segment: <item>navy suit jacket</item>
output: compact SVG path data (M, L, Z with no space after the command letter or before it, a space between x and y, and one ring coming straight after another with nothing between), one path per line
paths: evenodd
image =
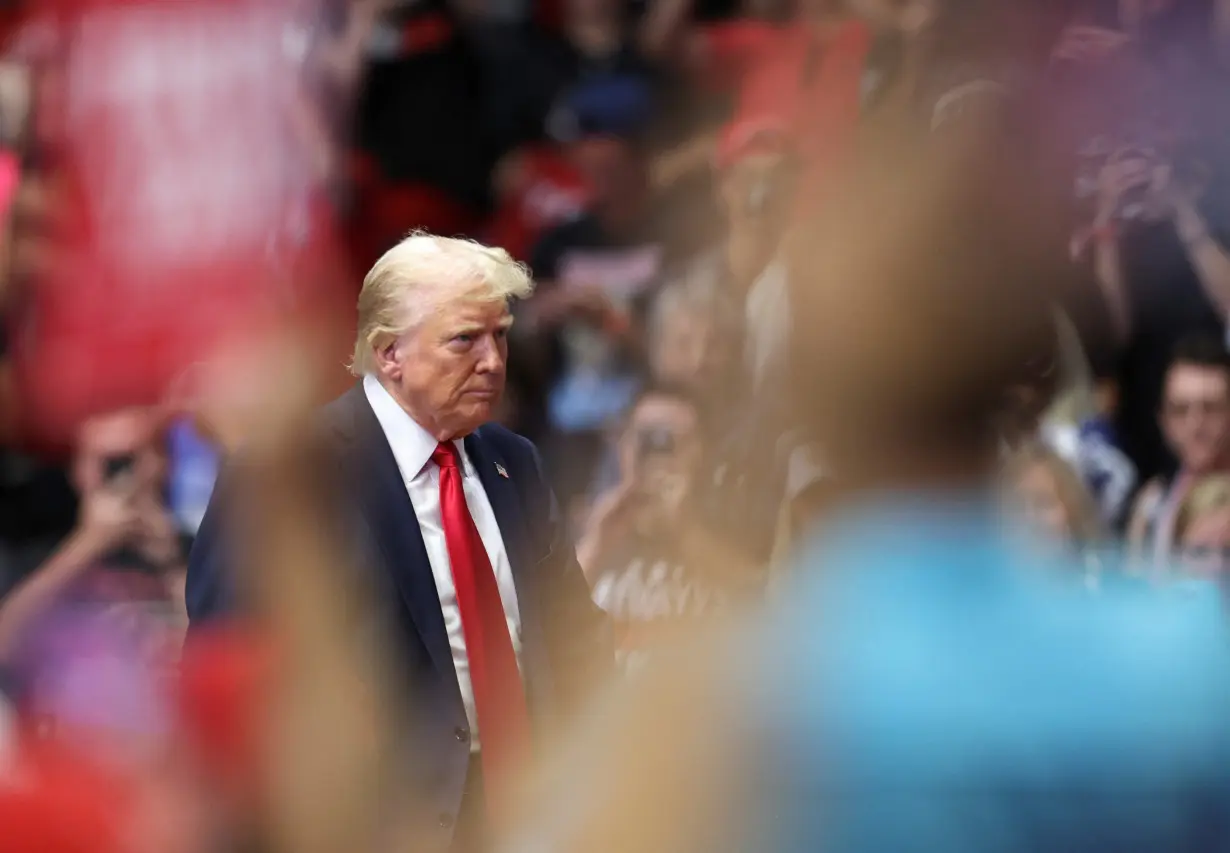
M447 837L460 808L470 751L468 726L435 583L418 522L391 449L360 384L322 410L318 424L326 459L339 465L335 501L359 563L374 582L382 642L392 642L395 665L408 676L403 693L413 701L407 744L413 766L410 771L422 793L436 801L440 831ZM519 603L522 633L521 662L537 742L558 734L560 720L573 712L593 688L610 674L614 659L607 620L593 604L571 543L563 535L560 515L533 444L499 425L486 424L465 439L466 450L493 508L510 561ZM237 610L228 572L227 532L242 497L223 476L213 496L190 555L186 599L192 630Z

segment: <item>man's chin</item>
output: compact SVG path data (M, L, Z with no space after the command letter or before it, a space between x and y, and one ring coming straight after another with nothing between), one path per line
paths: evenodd
M497 394L488 399L484 397L470 400L461 408L459 420L464 421L466 433L472 432L484 424L492 420L495 409L499 398Z

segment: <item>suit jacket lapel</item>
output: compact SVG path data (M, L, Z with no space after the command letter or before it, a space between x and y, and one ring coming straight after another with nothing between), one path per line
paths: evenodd
M515 581L519 590L528 579L528 547L526 523L517 486L508 475L509 471L504 459L490 442L484 441L475 433L467 437L464 442L467 453L491 504L508 554Z
M535 553L523 506L523 498L517 483L510 476L511 470L497 448L475 432L465 439L465 448L492 507L508 555L516 590L521 625L522 661L531 701L535 702L551 695L550 672L542 615L539 609L541 596L536 586L535 563L542 555Z
M417 518L391 449L360 384L348 394L353 415L353 433L349 448L360 499L360 511L368 529L433 662L442 675L456 685L456 676L446 628L433 575Z

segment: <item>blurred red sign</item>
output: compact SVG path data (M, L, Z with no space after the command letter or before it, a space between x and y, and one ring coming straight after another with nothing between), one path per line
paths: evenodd
M36 67L35 124L39 159L68 192L55 222L53 267L19 309L13 346L22 418L27 436L62 444L85 416L124 405L157 403L170 381L230 338L280 322L327 290L320 253L332 245L327 207L321 203L311 146L320 140L305 137L304 110L313 106L303 84L305 22L296 18L301 3L279 0L47 0L38 25L53 35Z

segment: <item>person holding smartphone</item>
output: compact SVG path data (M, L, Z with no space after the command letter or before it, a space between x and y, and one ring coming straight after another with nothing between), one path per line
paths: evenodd
M165 467L161 445L161 418L152 410L134 409L100 416L83 425L71 472L81 500L76 525L54 553L0 603L0 666L11 678L24 707L39 707L39 713L68 718L83 714L91 719L107 704L104 696L83 704L80 695L62 686L67 673L74 672L82 654L94 654L101 647L110 648L150 677L171 673L186 624L183 600L184 557L176 524L165 507L162 491Z
M704 443L696 404L685 391L666 386L651 386L642 392L631 411L618 442L620 481L597 499L577 545L578 559L590 582L593 599L615 622L617 657L625 668L635 668L654 648L691 624L727 613L755 576L702 525L696 499L704 457Z

